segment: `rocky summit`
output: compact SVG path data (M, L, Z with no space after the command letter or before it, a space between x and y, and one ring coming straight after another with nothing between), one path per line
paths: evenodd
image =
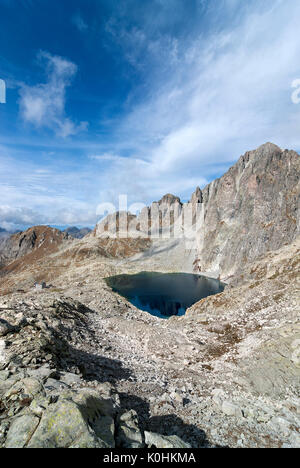
M226 174L203 189L197 188L191 198L194 232L187 247L185 238L163 237L169 218L175 233L184 205L176 196L168 194L136 216L129 214L125 226L128 236L119 236L122 212L114 217L118 222L111 234L107 218L82 240L46 227L35 227L1 242L0 297L0 447L57 448L61 447L110 448L287 447L300 447L300 322L300 242L299 231L300 167L298 154L269 143L244 155ZM184 316L162 320L137 308L109 288L104 280L108 276L145 271L176 272L195 272L195 264L202 273L226 279L227 285L223 293L203 299L191 307ZM149 237L149 215L160 208L157 237ZM45 282L42 289L35 288L35 282Z

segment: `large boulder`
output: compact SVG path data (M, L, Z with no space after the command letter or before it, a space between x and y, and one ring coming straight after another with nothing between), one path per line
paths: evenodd
M65 448L69 447L84 448L107 448L115 446L114 439L114 406L112 400L104 400L100 398L96 391L89 389L85 389L78 392L71 392L62 395L56 403L49 405L42 417L39 425L28 445L29 448Z
M84 388L77 391L68 390L58 394L45 393L41 382L27 378L17 382L2 396L8 416L7 420L9 427L4 444L5 448L65 448L69 447L84 448L115 448L114 436L115 430L114 420L117 407L117 401L113 396L108 398L102 395L98 391L88 388ZM17 411L12 410L18 407Z

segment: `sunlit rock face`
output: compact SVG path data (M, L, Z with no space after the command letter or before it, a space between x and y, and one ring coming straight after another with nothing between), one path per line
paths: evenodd
M271 250L275 250L294 240L300 230L299 211L300 177L300 157L295 151L283 150L271 143L267 143L257 149L246 153L239 160L225 175L209 184L202 191L198 186L188 203L182 203L178 197L170 194L165 195L160 201L152 203L150 207L143 208L137 217L127 212L114 213L98 224L94 232L94 236L145 237L152 239L183 238L187 240L187 251L194 251L197 271L211 272L225 280L242 270L244 265Z
M93 233L94 237L130 237L129 233L131 233L131 237L133 237L134 232L136 224L136 216L128 212L124 211L117 211L119 212L112 213L107 216L97 224Z
M137 219L137 227L142 233L147 233L153 237L156 237L163 234L166 238L174 229L174 224L179 221L182 213L183 204L179 198L171 194L166 194L162 199L157 202L153 202L150 207L146 207L142 210Z
M270 142L253 151L247 152L224 176L205 187L202 193L203 198L201 214L202 218L200 227L197 234L198 256L202 269L210 271L219 271L223 278L228 277L243 269L244 265L270 250L275 250L295 239L300 229L299 217L300 209L300 156L294 151L283 150Z

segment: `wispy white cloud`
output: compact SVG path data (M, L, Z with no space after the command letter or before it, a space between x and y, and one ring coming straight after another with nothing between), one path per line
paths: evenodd
M54 130L57 135L64 138L77 133L86 129L88 124L84 122L77 124L65 115L66 88L71 85L71 81L77 71L77 66L70 61L61 57L52 55L46 52L40 52L38 59L40 63L45 65L48 82L31 86L22 85L20 92L20 109L22 117L25 121L34 125L38 128L42 127L46 127Z
M234 161L245 151L270 140L284 147L300 148L300 107L293 104L291 98L292 92L291 83L300 76L300 37L298 33L298 20L300 13L300 3L290 0L260 3L255 1L250 4L233 1L221 1L219 7L214 4L214 15L221 20L217 25L206 30L196 28L189 36L176 43L176 61L172 48L165 48L166 38L162 38L162 67L157 74L158 65L149 51L149 45L153 42L152 31L148 29L139 35L133 30L129 36L122 34L122 47L135 54L132 62L142 56L147 68L143 84L144 95L138 104L133 98L131 110L122 121L118 128L121 147L129 146L134 154L149 162L154 178L160 180L162 189L168 176L171 184L178 174L188 180L191 170L206 179L211 173L211 166L214 165L215 173L219 173L219 167ZM219 12L230 13L232 20L223 22ZM178 177L177 193L183 193ZM135 51L132 45L136 39L139 45Z
M44 161L39 162L21 161L15 158L7 148L0 146L0 171L2 181L0 185L0 227L6 227L8 222L11 229L19 228L25 225L44 224L64 225L65 224L94 225L98 220L96 213L96 207L99 202L98 194L99 180L93 167L89 166L71 167L59 160L49 161L46 165Z
M71 20L72 22L77 28L80 32L86 31L88 28L88 26L82 17L80 13L81 12L78 12L72 16Z

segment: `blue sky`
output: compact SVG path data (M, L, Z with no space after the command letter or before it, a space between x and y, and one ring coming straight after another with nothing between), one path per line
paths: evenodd
M6 82L6 104L0 104L0 226L11 229L37 224L68 225L93 225L98 221L97 206L104 202L117 203L119 194L127 194L129 203L148 203L170 192L187 200L197 185L202 186L221 175L245 152L270 140L285 148L300 149L300 102L298 90L300 75L300 2L293 0L107 0L0 0L0 78Z

